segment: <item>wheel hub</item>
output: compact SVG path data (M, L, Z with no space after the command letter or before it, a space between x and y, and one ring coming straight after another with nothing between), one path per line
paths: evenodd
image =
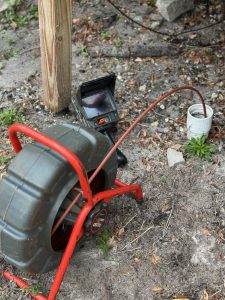
M85 224L85 229L90 233L95 235L96 234L101 231L107 221L108 217L108 210L105 203L101 204L98 204L92 211L89 215Z

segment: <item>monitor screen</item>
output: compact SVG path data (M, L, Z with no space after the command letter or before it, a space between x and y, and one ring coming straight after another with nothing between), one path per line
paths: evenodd
M92 95L82 98L82 105L88 118L93 118L107 113L113 110L113 107L110 98L110 96L106 90L101 90L96 93Z

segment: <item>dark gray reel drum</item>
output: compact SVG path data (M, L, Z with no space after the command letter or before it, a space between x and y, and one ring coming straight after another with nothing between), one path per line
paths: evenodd
M74 223L81 209L85 202L85 199L81 199L73 208L60 227L51 238L52 227L74 198L77 192L73 187L79 188L78 177L68 162L54 151L38 143L25 145L9 166L7 173L0 182L0 253L6 261L20 269L28 272L39 273L46 272L56 267L59 263L68 240ZM112 146L108 138L93 129L67 124L65 125L58 125L48 128L44 133L65 146L73 152L83 163L89 175L94 171ZM95 193L112 187L116 178L117 166L117 158L114 154L107 162L92 183L92 191Z

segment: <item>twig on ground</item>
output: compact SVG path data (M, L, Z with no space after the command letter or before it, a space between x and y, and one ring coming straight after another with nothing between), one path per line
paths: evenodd
M123 227L123 228L127 227L127 226L137 215L136 213Z
M215 295L216 295L222 291L220 290L216 292L208 297L210 298L208 299L213 299Z
M151 229L156 228L161 226L151 226L147 228L144 232L139 235L133 240L125 245L122 249L121 251L122 251L129 245L130 245L140 238L145 234Z
M164 238L167 230L168 229L170 220L174 210L175 201L173 199L171 210L165 226L163 232L162 238Z
M136 125L146 128L150 128L148 129L152 128L148 125L139 123Z
M150 227L149 227L142 233L129 243L130 244L134 243L136 241L149 231L151 229L156 228L161 226L152 226Z
M141 177L139 176L137 176L133 178L130 182L130 184L133 184L135 182L137 182L135 181ZM136 201L136 203L137 203L137 202Z
M20 55L24 55L26 53L31 51L40 49L40 46L35 46L37 47L28 48L30 49L25 49L24 51L20 52Z
M179 121L178 120L165 115L161 114L157 112L153 109L152 112L156 115L158 115L164 118L165 120L167 118L175 122Z
M141 227L140 226L139 233L141 231L145 222L145 220L143 220Z
M141 228L143 229L138 229L130 231L128 232L131 233L138 233L136 232L140 233L140 231L144 231L148 228ZM158 226L161 227L163 226Z
M124 247L121 251L116 252L116 254L128 252L132 252L140 249L143 247L135 247L137 248L129 249L125 249L124 251Z

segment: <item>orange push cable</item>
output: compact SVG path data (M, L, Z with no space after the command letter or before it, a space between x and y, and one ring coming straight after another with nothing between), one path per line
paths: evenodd
M122 135L119 139L111 149L93 173L89 179L89 183L91 183L102 168L103 166L106 162L116 150L118 147L127 136L140 121L155 107L158 103L167 98L173 94L178 92L182 90L191 90L197 93L201 101L203 106L204 116L207 117L206 108L204 100L202 95L197 89L192 86L183 86L181 87L173 88L166 93L161 96L157 99L151 104L149 106L145 111L140 114L137 118L131 125ZM74 200L71 203L57 222L54 226L52 231L52 235L54 234L65 218L71 209L77 202L82 196L81 194L78 194Z

